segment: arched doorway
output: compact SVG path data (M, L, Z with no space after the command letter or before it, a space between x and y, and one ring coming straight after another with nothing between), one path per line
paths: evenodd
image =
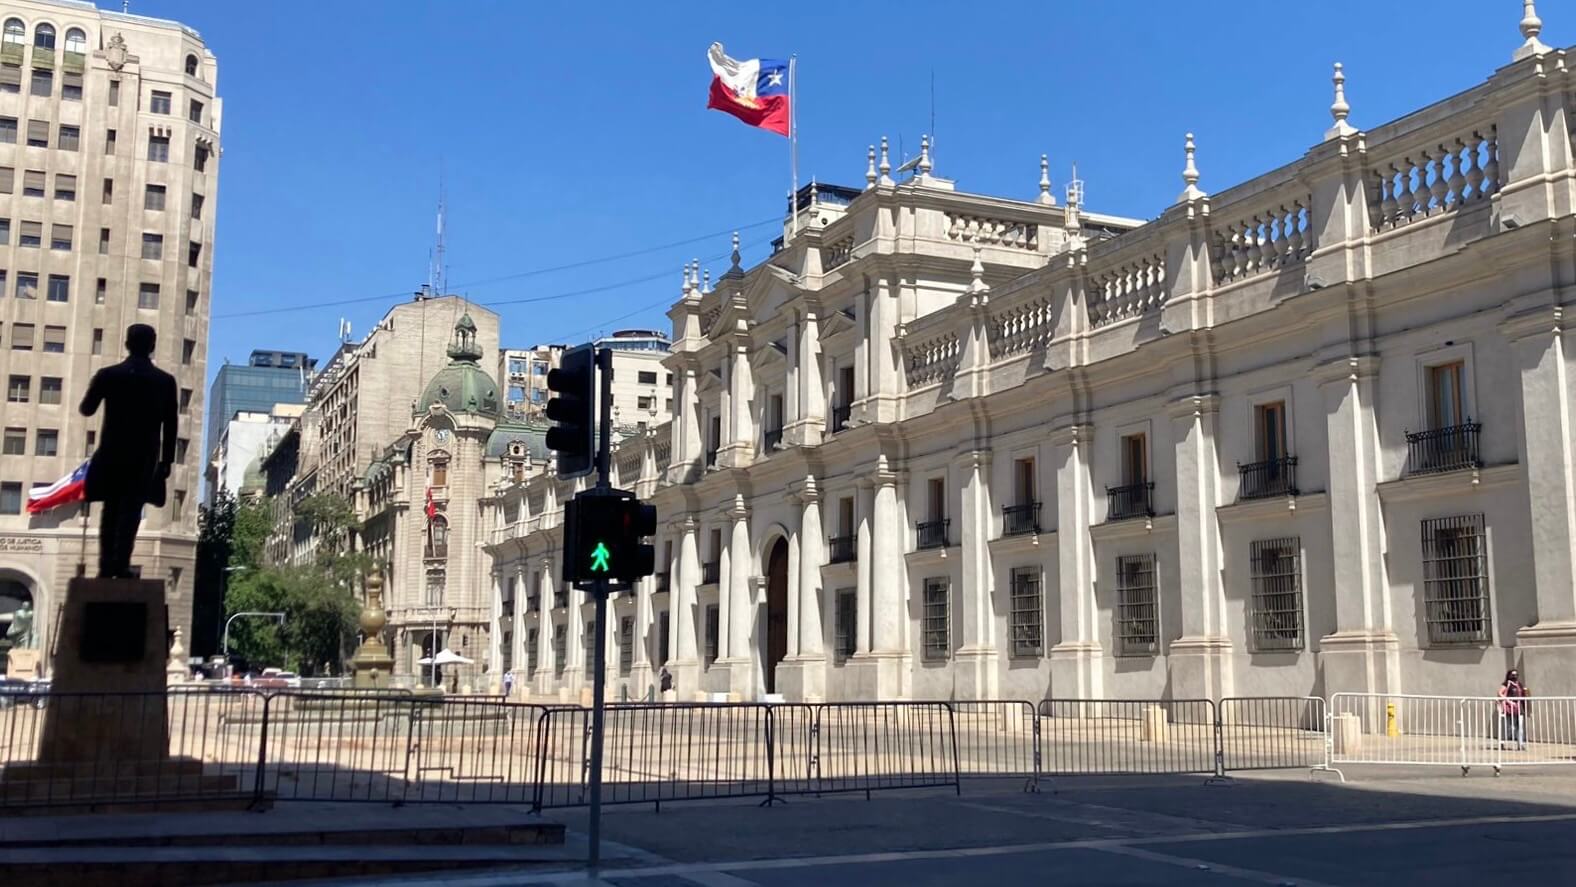
M764 663L765 688L767 693L776 693L776 668L787 654L788 626L788 547L785 539L778 538L768 554L766 576L766 645Z

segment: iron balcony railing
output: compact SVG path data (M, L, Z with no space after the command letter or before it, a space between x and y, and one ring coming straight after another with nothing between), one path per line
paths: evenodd
M783 437L783 429L780 427L772 429L768 429L763 432L763 445L765 450L769 452L777 448L781 445Z
M1012 536L1028 534L1038 534L1040 530L1039 515L1041 503L1036 500L1023 504L1003 507L1003 536Z
M1143 516L1153 517L1152 495L1154 482L1141 482L1107 488L1108 500L1108 520L1119 520Z
M1240 480L1239 498L1243 500L1257 499L1275 496L1296 496L1299 492L1296 485L1295 472L1298 460L1294 455L1246 464L1238 464Z
M857 536L849 535L829 537L830 556L829 563L838 563L851 562L857 560Z
M921 550L943 548L948 545L948 531L951 520L943 518L924 522L916 522L917 540L917 548Z
M701 585L707 585L718 584L720 576L720 564L716 561L706 562L701 564Z
M1406 434L1408 449L1407 473L1411 475L1426 474L1481 467L1479 444L1481 424L1469 421L1465 424Z
M851 405L834 405L831 411L831 432L836 433L846 428L851 414Z

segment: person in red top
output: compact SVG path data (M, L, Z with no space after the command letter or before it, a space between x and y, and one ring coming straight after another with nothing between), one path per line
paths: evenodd
M1517 750L1526 750L1526 736L1525 721L1527 714L1527 700L1530 694L1525 684L1520 682L1518 673L1514 668L1507 672L1504 680L1498 691L1500 718L1499 744L1502 750L1506 741L1513 738L1517 745Z

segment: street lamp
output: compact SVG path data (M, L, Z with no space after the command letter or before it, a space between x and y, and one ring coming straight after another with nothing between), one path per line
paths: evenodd
M246 617L261 617L274 618L280 626L284 623L286 614L282 612L244 611L232 615L227 619L224 627L222 652L226 665L226 674L228 675L229 666L228 649L228 638L231 623L237 618Z

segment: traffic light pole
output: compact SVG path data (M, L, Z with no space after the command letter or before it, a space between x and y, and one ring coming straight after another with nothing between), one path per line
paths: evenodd
M594 877L600 867L600 848L605 685L606 619L610 583L605 572L594 581L595 615L595 671L593 681L592 731L590 758L590 792L588 868ZM597 490L611 490L610 467L612 376L612 351L598 348L595 356L599 387L598 412Z

